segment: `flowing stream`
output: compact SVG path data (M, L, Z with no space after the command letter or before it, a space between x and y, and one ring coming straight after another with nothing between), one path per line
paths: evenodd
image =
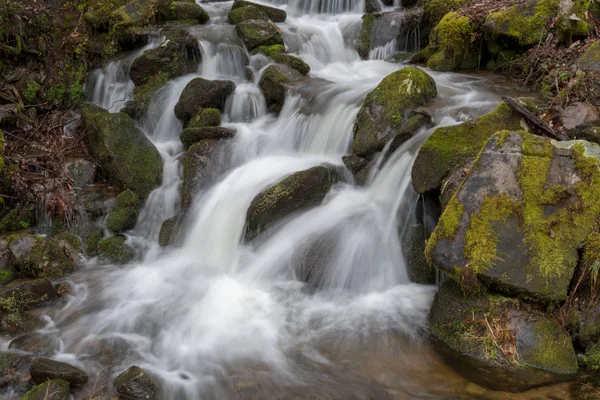
M343 165L341 157L350 151L353 123L363 98L387 75L403 66L379 60L362 61L354 49L352 39L360 24L363 6L360 0L274 0L272 4L288 10L288 20L282 24L287 48L310 64L312 81L300 90L289 92L280 116L270 115L257 83L269 61L262 55L249 56L236 40L231 26L223 22L232 2L203 4L212 17L210 25L189 28L199 41L203 59L196 73L174 79L155 95L147 113L137 124L159 149L164 161L163 184L151 193L128 240L140 254L140 260L125 266L101 265L95 260L69 278L76 293L48 311L45 331L60 338L60 352L54 357L84 368L94 379L83 398L112 384L114 377L130 365L138 364L159 380L159 399L275 399L308 398L361 399L447 398L460 392L461 379L432 354L423 340L427 312L436 288L409 283L401 237L411 227L419 199L410 185L410 169L420 145L431 131L422 131L397 150L363 189L343 182L336 185L321 206L289 217L270 235L242 245L247 206L258 193L289 174L324 163ZM227 103L222 125L238 130L221 157L220 172L196 198L186 216L183 246L176 248L159 249L156 241L162 221L180 212L181 160L183 149L178 136L183 126L172 110L187 82L196 77L233 80L238 87ZM430 72L437 82L439 95L428 107L438 125L452 125L492 110L500 98L488 90L486 78ZM116 60L94 74L90 101L116 113L133 94L133 85L128 78L129 64L146 48ZM299 263L317 263L322 271L316 291L297 280L293 271ZM244 79L244 60L249 57L255 81Z

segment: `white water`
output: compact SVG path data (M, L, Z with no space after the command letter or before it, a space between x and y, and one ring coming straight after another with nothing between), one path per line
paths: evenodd
M48 329L61 337L62 349L55 357L76 364L95 376L112 378L133 363L142 366L160 381L160 399L229 399L248 385L259 393L246 398L287 398L284 393L328 393L334 398L369 398L372 382L366 378L353 380L351 356L342 349L364 346L374 339L389 343L401 337L410 348L418 344L434 289L409 283L399 235L405 230L417 199L410 185L410 168L427 132L417 135L397 150L365 189L342 183L335 186L320 207L286 218L268 235L247 244L241 244L247 208L257 194L285 176L326 162L341 165L341 156L348 153L352 138L352 125L364 97L387 75L402 66L380 61L361 61L344 34L359 20L362 5L351 1L292 1L287 8L293 14L283 26L287 47L311 64L313 81L297 92L289 93L279 118L267 114L265 102L256 84L265 61L263 56L253 56L250 63L256 74L255 82L244 81L244 55L229 43L217 44L213 35L199 35L203 59L197 73L175 79L158 92L139 126L159 149L164 161L163 184L151 193L130 236L143 258L124 267L92 265L71 277L77 291L61 307L50 311ZM181 176L180 156L183 148L177 137L183 126L172 110L186 84L195 77L234 80L238 87L229 100L222 120L238 132L222 156L222 174L201 190L187 214L184 247L160 250L155 242L161 222L179 212ZM482 88L478 80L459 75L433 74L438 84L439 98L430 105L431 113L440 124L455 124L461 112L477 116L491 109L498 100ZM126 81L124 62L119 68L106 68L97 83L91 102L110 106L124 93L128 100L132 88L114 84ZM316 294L296 279L295 268L313 265L322 271L315 279ZM316 15L315 11L330 13L350 11L342 15Z

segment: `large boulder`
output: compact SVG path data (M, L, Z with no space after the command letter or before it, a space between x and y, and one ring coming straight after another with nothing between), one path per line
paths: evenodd
M233 8L228 15L228 20L230 24L235 25L246 21L255 20L269 20L268 16L264 13L258 8L251 5L241 7Z
M219 127L203 127L199 128L187 128L183 130L180 134L180 139L184 146L188 148L192 145L202 140L213 139L223 139L232 138L235 134L235 130L229 128Z
M548 32L547 26L553 18L557 17L559 10L559 0L527 0L527 1L493 13L486 18L483 28L487 35L492 39L500 39L509 40L520 46L527 47L535 45L543 41Z
M127 190L122 192L116 197L114 206L106 221L107 228L114 233L120 233L133 228L137 220L140 204L140 200L134 192L130 190Z
M180 236L181 228L183 227L184 219L184 215L177 215L164 221L161 227L159 234L158 240L159 246L164 247L171 245L178 244L182 238Z
M201 59L201 55L197 39L193 37L187 32L183 30L175 30L167 33L165 41L157 47L147 50L134 60L130 69L130 79L134 82L136 86L141 86L146 84L159 74L163 74L165 78L170 79L195 71Z
M38 279L36 280L16 280L4 286L0 291L0 310L9 313L18 313L41 305L56 299L58 295L55 289L48 279Z
M250 240L269 227L291 214L317 206L321 203L333 185L340 180L342 174L337 167L330 165L324 165L297 172L281 180L255 197L252 201L247 211L245 240Z
M286 65L276 64L268 67L263 73L259 82L259 86L264 96L270 112L276 113L280 112L285 100L285 95L288 89L292 84L297 83L302 79L302 75L296 70Z
M287 14L285 11L278 8L268 6L244 0L235 0L232 6L232 10L251 6L256 8L266 15L271 21L278 23L284 22L287 18Z
M18 205L10 209L6 207L0 211L0 233L15 231L28 228L34 225L36 220L35 206L31 204Z
M503 131L493 136L484 147L458 191L446 207L427 245L426 256L436 267L467 285L474 282L478 278L495 289L511 295L520 295L543 302L565 300L579 258L578 251L593 231L600 215L600 177L599 160L592 155L600 153L600 146L587 142L553 142L549 139L522 132Z
M29 390L21 400L69 400L69 383L62 380L57 379L55 380L50 380L40 384Z
M216 139L209 139L200 141L192 145L186 153L183 162L183 181L182 196L181 200L183 209L189 207L192 203L194 197L210 180L216 173L218 169L217 160L222 148L223 141Z
M184 1L175 1L170 5L171 16L176 20L182 20L193 21L200 24L204 24L209 21L210 17L209 15L201 6L194 2Z
M43 277L54 278L62 277L75 271L77 264L77 248L70 241L59 237L45 237L33 235L12 235L8 241L8 247L13 266L24 276L35 278Z
M149 377L143 369L137 366L132 366L119 375L117 377L115 381L115 387L118 394L124 398L134 400L152 399L154 396L157 390L155 382Z
M272 46L262 46L257 48L252 51L253 54L261 53L265 55L270 58L277 63L283 64L288 66L294 69L299 72L303 75L307 75L310 71L310 67L305 61L298 57L290 54L285 54L285 49L283 45L274 45Z
M600 41L596 41L587 49L585 53L581 56L577 62L578 67L583 71L594 72L600 72Z
M410 110L420 106L437 95L437 90L435 82L430 76L419 68L407 67L389 75L372 91L366 97L358 114L354 127L354 140L352 146L352 153L361 156L367 156L383 149L388 141L395 139L399 131L406 121L406 115ZM407 134L404 140L410 139Z
M283 45L284 43L282 34L279 28L272 21L250 20L237 24L235 28L237 34L249 51L250 51L260 46Z
M497 390L515 392L572 378L578 371L577 358L569 335L555 320L517 300L485 292L467 293L455 282L450 280L443 283L435 297L429 315L429 323L430 333L438 350L463 374L478 384Z
M136 127L134 121L127 115L123 113L110 113L98 107L87 105L82 107L82 129L81 134L97 162L102 166L103 172L115 186L131 189L141 198L145 198L153 189L159 185L162 179L163 162L159 152L149 139Z
M470 120L458 125L438 128L433 133L425 142L420 149L412 169L412 185L416 192L420 194L441 188L444 181L456 171L475 158L492 135L501 130L517 130L521 129L519 116L510 109L505 103L501 103L494 111L478 118Z
M174 110L176 117L184 121L188 121L200 112L203 108L214 108L223 111L227 99L235 90L236 86L234 82L223 80L208 80L201 78L195 78L187 84L181 94L178 102L175 106Z
M88 379L88 375L82 370L69 364L45 358L35 358L30 367L30 374L34 383L41 383L48 380L58 379L63 380L72 385L81 385L87 383Z

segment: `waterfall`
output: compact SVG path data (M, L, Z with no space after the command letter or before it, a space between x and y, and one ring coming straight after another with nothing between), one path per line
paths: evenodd
M289 90L279 116L270 115L257 83L269 60L262 55L251 55L230 40L231 29L219 29L216 24L206 26L198 37L203 59L196 72L174 79L156 92L145 115L135 122L156 146L164 160L163 183L149 195L128 238L144 257L123 267L93 264L71 278L77 290L76 295L47 313L62 343L58 358L74 360L92 376L109 380L132 364L140 365L159 381L159 399L235 399L249 387L249 398L266 398L265 393L276 393L281 398L328 393L333 398L388 398L362 360L378 357L369 346L381 346L397 362L419 346L434 288L410 283L400 238L419 200L410 185L410 171L419 146L433 130L421 131L389 156L364 188L343 181L336 184L319 207L287 216L268 233L247 244L242 241L248 207L257 194L291 174L325 163L342 167L342 156L350 152L355 118L366 95L400 66L380 60L389 49L367 61L360 60L348 33L360 23L364 2L356 0L291 0L287 3L274 0L271 4L285 6L291 15L282 27L288 52L301 56L312 68L307 84ZM182 247L159 250L156 239L162 222L180 212L181 160L184 149L178 136L183 127L172 111L187 83L196 77L233 80L237 85L222 114L223 125L237 130L220 154L218 171L195 197L186 213ZM433 73L440 95L428 108L438 126L460 123L460 114L478 116L492 109L499 99L486 90L484 81L464 75ZM104 68L93 73L90 102L117 112L134 93L128 74L129 66L142 49L107 64ZM394 390L411 398L430 395L426 388L412 389L401 371ZM308 267L316 270L313 287L300 282L296 275ZM222 12L223 3L205 6L212 15ZM246 66L255 74L252 81L245 79Z

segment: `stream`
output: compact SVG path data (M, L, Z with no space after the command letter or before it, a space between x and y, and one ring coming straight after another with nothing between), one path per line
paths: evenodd
M139 365L159 381L159 399L430 399L469 398L469 384L431 350L426 338L426 317L436 288L409 282L402 239L419 218L420 200L411 187L410 171L419 147L433 130L423 130L396 150L364 187L339 182L319 207L289 217L270 235L243 245L246 212L253 198L286 175L325 163L343 166L342 156L350 152L354 121L363 99L383 78L404 65L383 61L396 47L396 42L371 51L371 60L361 60L352 42L361 24L363 5L360 0L274 0L271 4L287 10L287 22L280 24L289 53L298 55L310 65L312 82L301 89L289 91L279 117L269 114L264 97L256 84L270 60L261 55L246 55L226 17L232 2L202 4L212 17L208 25L187 28L199 41L203 59L196 72L171 81L154 96L148 112L137 124L159 150L164 162L163 183L149 195L133 230L128 232L128 241L137 251L139 260L124 266L104 265L94 258L69 278L75 292L45 311L46 325L41 331L60 339L60 352L53 357L80 367L90 374L91 382L76 398L92 398L94 393L112 385L115 376L131 365ZM196 77L233 80L237 86L223 113L223 125L238 131L220 156L219 172L195 199L185 218L183 246L160 248L156 242L163 221L180 213L183 146L178 138L183 124L172 111L187 83ZM453 125L493 110L500 100L499 92L511 90L502 79L492 76L429 72L437 82L438 96L426 106L437 126ZM89 101L117 113L133 95L133 84L128 77L129 64L144 50L160 44L159 38L143 48L113 61L91 75ZM307 250L319 243L327 249L317 254L322 271L317 290L295 279L294 264L306 262ZM245 78L244 61L247 56L255 76L251 82ZM545 388L521 395L521 399L540 397Z

